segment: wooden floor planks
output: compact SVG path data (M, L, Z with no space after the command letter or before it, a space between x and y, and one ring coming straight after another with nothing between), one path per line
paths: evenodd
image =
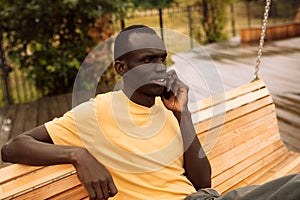
M47 97L31 102L6 106L8 107L1 108L0 112L0 147L9 139L15 137L15 136L33 128L39 125L41 125L48 121L53 119L53 118L62 116L65 112L71 109L71 94L66 94L64 95L55 96L51 97ZM7 166L0 160L0 167ZM6 121L11 121L11 124L7 124Z

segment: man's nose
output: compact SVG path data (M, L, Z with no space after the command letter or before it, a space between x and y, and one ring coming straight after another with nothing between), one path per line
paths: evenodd
M155 71L158 72L165 72L167 68L165 64L163 63L156 63L155 66Z

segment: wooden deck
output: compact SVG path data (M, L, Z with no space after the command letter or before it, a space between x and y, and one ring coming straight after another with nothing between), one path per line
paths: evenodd
M0 108L0 148L7 141L12 138L19 134L31 129L48 121L56 117L62 116L65 112L71 109L71 105L72 94L65 94L61 95L43 98L36 101L14 105L9 106ZM7 165L1 162L0 162L0 167Z

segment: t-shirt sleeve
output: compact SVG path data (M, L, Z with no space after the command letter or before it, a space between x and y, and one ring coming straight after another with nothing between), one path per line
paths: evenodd
M54 144L61 145L76 146L80 146L82 147L83 145L77 133L77 129L75 123L73 110L71 110L64 114L62 117L53 119L52 121L47 122L44 124L50 136L54 143Z

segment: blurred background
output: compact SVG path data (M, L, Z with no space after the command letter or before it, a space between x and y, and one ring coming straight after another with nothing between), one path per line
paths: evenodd
M143 24L153 27L159 27L171 29L187 35L199 43L204 44L219 42L235 37L241 37L241 30L260 28L264 10L265 0L194 0L190 1L184 0L127 0L123 1L117 0L56 0L52 1L42 0L0 0L0 27L1 57L0 106L30 101L46 96L71 92L78 69L86 56L95 46L116 33L126 26L134 24ZM296 24L300 22L300 0L273 0L270 11L269 26ZM116 77L115 71L109 70L101 78L101 85L109 85L114 84ZM279 39L296 36L300 32L298 27L298 33L294 30L289 33L279 33ZM193 42L181 44L175 41L174 43L185 51L193 48ZM246 38L247 42L259 43L257 38L252 39Z

